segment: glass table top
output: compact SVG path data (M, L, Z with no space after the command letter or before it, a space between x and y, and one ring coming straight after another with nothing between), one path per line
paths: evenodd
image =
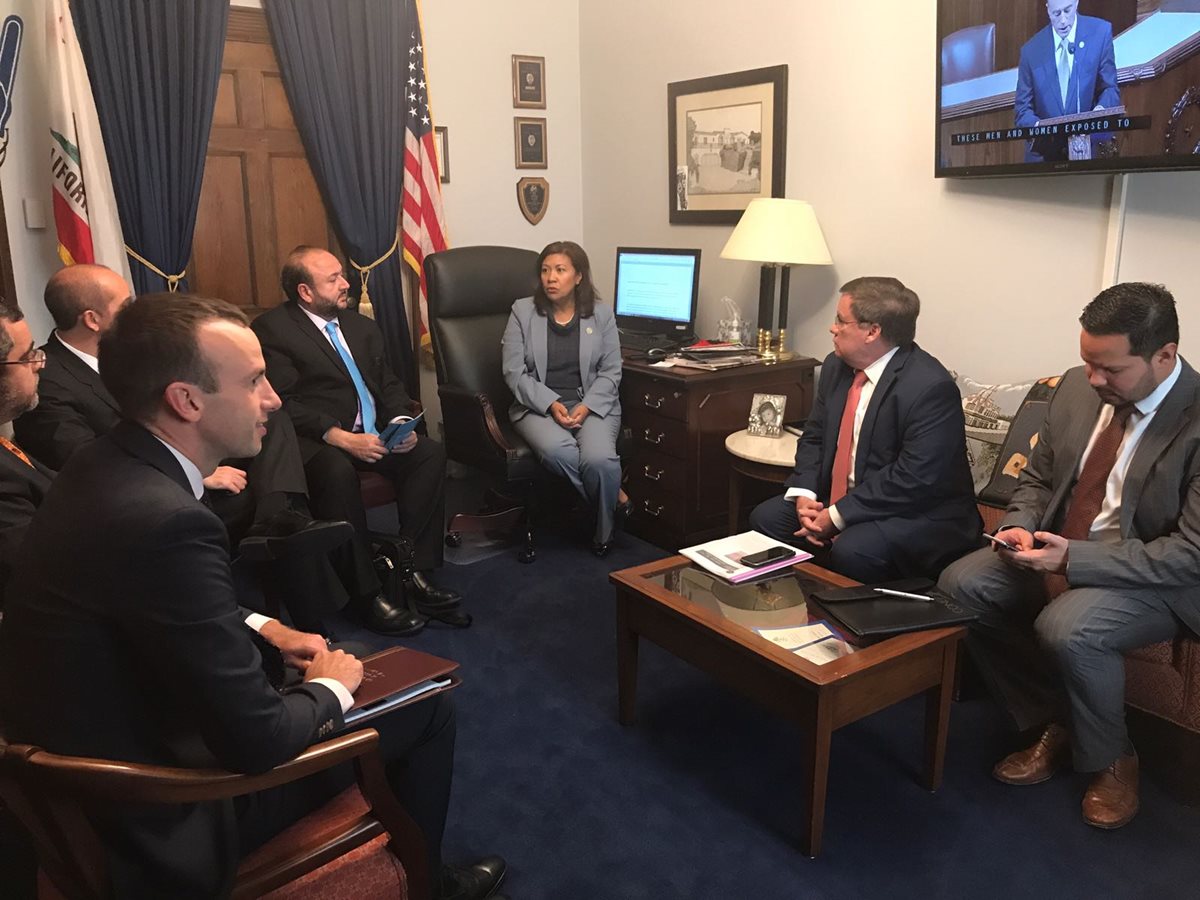
M644 580L664 588L695 606L713 613L765 641L769 641L814 663L821 664L855 652L855 647L844 640L833 624L822 618L820 612L814 609L811 613L806 601L807 594L831 585L822 579L801 569L786 569L753 583L732 584L690 563L682 563L675 567L644 576Z

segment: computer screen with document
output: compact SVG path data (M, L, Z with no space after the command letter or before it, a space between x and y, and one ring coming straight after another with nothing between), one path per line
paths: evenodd
M617 251L614 302L617 325L624 332L684 337L693 333L697 307L700 261L700 249L675 249L618 247Z

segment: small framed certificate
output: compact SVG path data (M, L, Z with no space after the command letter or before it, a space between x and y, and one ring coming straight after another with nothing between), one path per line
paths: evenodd
M513 108L529 108L546 109L545 86L545 57L533 56L512 55Z

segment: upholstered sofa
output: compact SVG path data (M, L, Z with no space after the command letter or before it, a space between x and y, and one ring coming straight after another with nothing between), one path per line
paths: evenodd
M1173 641L1151 645L1131 652L1126 658L1126 696L1131 730L1143 757L1160 764L1153 766L1192 799L1200 799L1200 639L1185 630ZM1048 378L1024 385L981 385L959 375L957 379L962 395L968 442L980 512L990 533L1001 521L1007 502L1032 448L1059 377ZM1200 573L1196 574L1200 595Z

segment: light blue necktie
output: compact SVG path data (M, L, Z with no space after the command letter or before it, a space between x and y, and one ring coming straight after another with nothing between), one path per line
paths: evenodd
M351 376L359 401L363 432L373 434L377 433L375 425L375 404L373 398L364 381L361 373L353 358L338 338L338 324L335 320L325 324L325 330L328 335L333 346L345 365Z

